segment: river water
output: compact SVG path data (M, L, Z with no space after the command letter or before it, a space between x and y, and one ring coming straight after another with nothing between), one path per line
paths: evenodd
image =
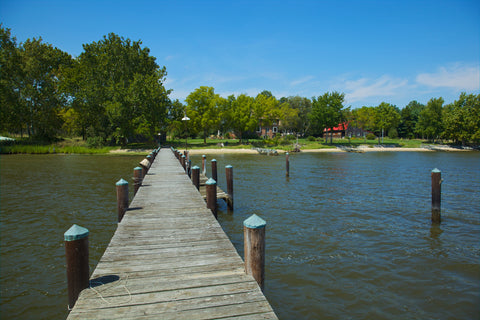
M290 156L290 178L285 177L285 158L256 155L216 155L219 171L219 185L226 190L223 166L230 164L234 166L235 210L230 214L222 203L218 220L239 252L243 256L243 220L255 213L267 221L266 278L265 293L280 319L479 319L480 313L480 153L371 152L362 154L348 153L295 154ZM143 157L130 156L30 155L2 155L0 159L1 251L0 314L2 319L61 319L67 316L67 301L63 234L74 222L90 230L91 271L95 267L116 227L115 182L121 178L132 181L133 169ZM442 172L442 223L438 226L431 226L430 171L438 167ZM201 157L192 155L193 164L201 165Z

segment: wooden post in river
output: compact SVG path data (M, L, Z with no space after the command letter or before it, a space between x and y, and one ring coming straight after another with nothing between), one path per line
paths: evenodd
M143 180L142 173L143 171L141 167L137 167L135 168L134 169L134 195L136 194L138 190L142 183L142 178Z
M181 164L185 172L186 172L186 159L185 155L181 155Z
M245 272L253 276L263 291L264 287L265 269L265 231L266 221L254 214L244 221L244 254Z
M206 174L206 155L202 155L202 171L204 172L202 172L205 176Z
M74 224L71 228L64 233L64 240L66 259L68 291L68 310L72 309L79 295L82 290L89 287L89 257L88 238L89 232L87 229Z
M227 187L227 192L229 200L227 202L228 207L231 209L233 209L234 197L233 188L233 168L231 165L227 165L225 168L226 177Z
M117 206L118 218L118 222L121 222L126 211L128 207L129 196L128 195L128 183L125 179L121 179L116 183L117 199Z
M432 199L432 215L431 217L432 223L440 223L441 221L441 185L442 181L441 176L441 171L436 168L431 171L431 177Z
M210 178L205 182L206 188L206 192L207 208L209 208L212 212L216 219L217 217L217 207L216 209L217 196L216 187L217 185L215 180L211 178Z
M287 151L286 156L286 177L289 177L289 154Z
M192 182L195 187L199 190L200 184L200 169L198 166L194 166L192 167L191 176Z
M212 159L211 162L211 168L212 172L211 170L212 179L215 179L213 180L218 181L217 168L217 163L216 159Z

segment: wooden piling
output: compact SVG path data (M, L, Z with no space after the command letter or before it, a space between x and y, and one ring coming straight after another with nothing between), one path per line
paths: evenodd
M228 199L227 204L230 209L233 209L233 201L234 197L233 186L233 168L231 165L227 165L225 168L226 178L227 185L227 189Z
M431 217L432 223L440 223L441 221L441 185L442 181L441 176L441 171L436 168L431 171L431 178L432 200L432 215Z
M146 159L142 160L139 164L141 168L142 166L142 180L145 177L148 172L148 171L150 167L150 162Z
M254 214L244 221L244 254L245 272L252 275L255 279L262 290L264 289L265 269L265 233L266 221Z
M202 172L205 176L206 174L206 155L202 155Z
M197 166L193 166L191 172L191 177L193 185L199 190L200 186L200 168Z
M289 162L289 154L287 151L286 156L286 177L289 177L289 167L290 169Z
M68 310L72 309L79 295L82 290L89 287L89 243L88 239L89 231L85 228L74 224L71 228L64 233L64 240L67 272L68 296Z
M186 159L185 155L181 155L181 163L184 170L186 173Z
M151 154L150 154L146 156L146 159L149 161L150 165L150 167L153 162L153 158Z
M129 199L128 192L128 183L125 179L121 179L116 183L117 199L117 206L118 218L118 222L121 222L125 213L128 208L128 203Z
M143 171L142 167L135 167L134 170L134 195L136 194L138 190L142 183L143 177L142 175Z
M217 217L217 210L216 206L217 198L216 188L217 184L215 180L211 178L206 181L206 192L207 208L209 208L212 212L216 219Z
M215 179L213 180L218 181L217 167L217 163L216 159L212 159L211 162L211 171L212 179Z
M189 177L190 179L191 177L191 173L192 163L191 159L188 159L187 169L187 173Z

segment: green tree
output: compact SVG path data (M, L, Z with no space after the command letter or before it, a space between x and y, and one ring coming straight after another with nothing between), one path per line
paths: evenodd
M365 131L375 131L375 114L376 112L374 107L370 107L364 106L360 108L352 110L352 124L356 127L360 128Z
M297 110L297 116L292 120L295 122L292 127L295 132L299 133L304 136L305 136L310 127L311 122L309 116L311 112L312 108L312 103L310 99L304 97L296 96L292 96L283 100L285 101L280 100L280 102L287 102L292 109Z
M16 42L16 38L12 36L10 29L3 27L0 23L0 115L0 131L11 132L18 132L23 133L23 127L25 124L26 111L20 99L20 83L22 76L21 58L19 49Z
M263 91L262 93L258 94L255 98L253 106L253 117L256 119L257 125L268 127L272 126L273 123L275 123L281 119L280 109L278 107L278 100L268 91Z
M244 133L254 131L258 125L258 119L254 115L254 109L255 99L245 94L241 94L237 97L231 95L225 100L226 106L225 113L227 121L227 126L232 129L236 136L243 142L244 137Z
M316 132L324 133L324 129L330 129L331 134L330 137L330 143L332 143L333 136L333 132L332 128L345 121L345 114L343 108L344 97L344 93L334 92L331 93L327 92L323 96L313 97L312 100L312 111L310 115L310 118L314 127L316 127ZM327 136L324 137L327 139Z
M443 124L444 128L443 137L452 140L456 143L460 142L465 146L467 142L480 143L480 95L469 94L469 95L463 92L460 95L459 99L452 104L446 105L443 109Z
M44 139L53 139L62 126L62 119L60 115L60 111L66 102L58 87L62 76L61 71L61 66L68 66L71 62L71 56L49 44L42 43L42 38L38 39L28 40L21 46L20 56L21 55L22 76L19 91L27 112L28 130L29 134L37 136Z
M389 133L392 129L396 129L399 125L401 116L398 110L395 106L385 102L383 102L375 108L374 121L374 128L378 133L379 145L380 143L380 135L382 138L383 143L383 137L385 133Z
M418 121L419 116L421 112L426 106L416 101L411 101L406 107L401 110L401 118L399 128L399 137L411 139L416 137L415 129Z
M156 131L166 126L166 118L169 101L168 96L170 91L165 89L163 85L166 74L166 69L157 65L148 48L141 48L141 41L132 41L111 33L101 40L83 46L84 50L80 55L73 67L65 71L66 77L64 88L72 107L81 115L81 123L82 131L88 135L108 137L115 142L123 144L138 135L147 136L150 140L154 137Z
M189 121L188 126L197 132L201 132L204 140L204 144L206 144L206 138L212 131L218 128L222 117L220 114L218 105L220 101L220 96L214 92L214 87L201 86L189 94L186 99L187 109L186 113L191 120Z
M425 108L421 111L416 128L416 131L429 139L433 140L433 142L440 137L440 135L443 131L442 112L444 100L440 97L441 98L434 98L430 99Z

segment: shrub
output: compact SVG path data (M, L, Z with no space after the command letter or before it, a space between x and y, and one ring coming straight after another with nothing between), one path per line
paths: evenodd
M102 137L96 136L98 137L89 137L86 142L88 147L93 148L100 148L104 146L105 144L104 140Z
M368 133L366 137L368 141L369 140L375 140L376 138L376 136L372 133Z
M307 141L308 141L312 142L316 140L315 137L311 136L310 135L307 139Z

